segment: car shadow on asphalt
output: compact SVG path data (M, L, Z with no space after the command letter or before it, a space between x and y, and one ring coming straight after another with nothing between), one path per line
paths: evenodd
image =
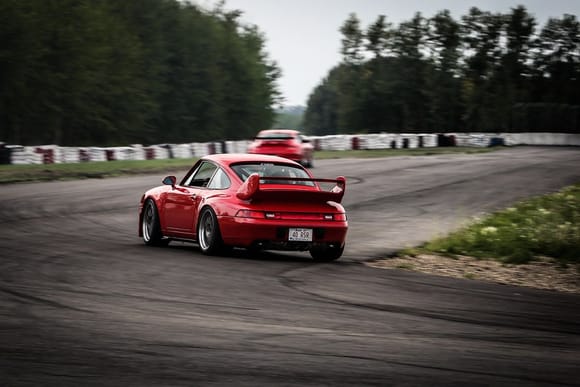
M307 253L288 251L290 252L267 251L253 251L241 248L234 248L229 251L214 255L212 258L219 258L258 261L285 262L291 262L317 264L320 264L314 261ZM158 247L162 250L177 251L187 251L207 257L201 253L198 246L190 243L176 242L172 242L166 247ZM151 247L141 245L145 248L151 249Z

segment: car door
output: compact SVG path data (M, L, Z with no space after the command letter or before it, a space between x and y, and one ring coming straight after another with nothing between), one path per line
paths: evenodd
M213 163L203 161L198 167L181 185L176 185L174 189L167 193L165 203L165 219L166 231L168 235L189 238L193 238L195 234L195 226L194 222L197 217L197 211L203 195L207 190L208 184L218 168Z

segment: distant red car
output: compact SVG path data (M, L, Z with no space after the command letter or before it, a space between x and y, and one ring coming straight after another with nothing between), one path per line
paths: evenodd
M313 167L313 160L314 148L310 141L304 138L299 131L286 129L269 129L260 131L248 148L248 153L253 154L259 154L274 155L290 159L299 163L308 168Z
M348 225L344 208L340 203L344 195L346 182L344 176L333 179L317 179L298 163L276 156L241 154L218 154L204 157L196 163L179 183L173 175L163 179L163 185L147 191L141 198L139 210L139 234L147 245L166 245L172 240L181 240L197 242L202 252L211 255L232 247L253 249L309 251L311 256L317 261L330 261L338 259L343 253ZM332 185L332 189L322 190L320 184Z

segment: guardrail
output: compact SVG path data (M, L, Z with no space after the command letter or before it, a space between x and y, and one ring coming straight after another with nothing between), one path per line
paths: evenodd
M201 157L209 154L220 153L246 153L250 140L176 144L162 144L147 146L136 144L120 147L63 147L55 145L27 146L0 144L0 164L34 164L75 163L93 161L136 160ZM312 141L316 150L327 150L331 151L414 148L452 146L483 147L498 145L514 146L519 145L580 146L580 134L552 133L455 133L433 134L405 134L382 133L376 134L331 135L327 136L304 136Z

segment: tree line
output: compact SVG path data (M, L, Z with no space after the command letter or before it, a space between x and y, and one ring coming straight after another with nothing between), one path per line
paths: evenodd
M580 25L575 16L566 14L559 18L550 18L542 28L524 6L517 6L506 14L483 11L475 7L457 21L446 9L427 19L417 12L412 19L395 26L382 14L364 30L356 14L351 14L339 29L342 35L342 60L311 93L304 119L305 130L312 134L392 132L502 132L539 131L580 133Z
M46 0L1 0L0 5L0 140L16 144L103 145L199 141L248 138L273 123L274 107L281 99L277 86L280 70L264 51L264 37L257 27L239 22L241 11L225 11L223 1L210 11L179 0Z

